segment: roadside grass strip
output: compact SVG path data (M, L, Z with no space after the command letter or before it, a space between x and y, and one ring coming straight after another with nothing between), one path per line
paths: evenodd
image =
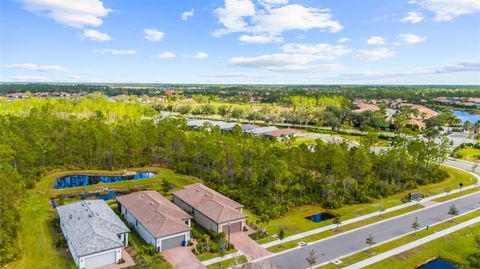
M207 266L208 269L212 269L229 268L242 264L247 262L247 260L246 256L242 255L240 257L240 255L235 257L223 260L222 263L215 263Z
M471 211L462 214L454 218L453 222L448 219L430 226L428 230L425 227L424 229L415 231L413 230L409 233L396 238L381 242L372 246L372 248L367 247L365 248L334 260L341 260L341 264L335 264L330 261L317 266L316 268L328 269L335 268L359 268L357 267L347 267L361 261L372 258L372 254L378 255L396 248L426 237L464 222L480 217L480 207Z

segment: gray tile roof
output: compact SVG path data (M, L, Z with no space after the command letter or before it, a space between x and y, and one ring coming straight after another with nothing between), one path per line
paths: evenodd
M116 235L131 232L106 203L102 200L88 200L62 206L56 208L60 218L60 222L63 228L64 234L71 245L71 250L75 256L80 257L90 254L96 253L123 246L122 240Z

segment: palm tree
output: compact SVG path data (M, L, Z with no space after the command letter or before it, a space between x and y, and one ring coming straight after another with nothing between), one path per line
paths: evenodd
M414 228L414 235L416 235L416 232L420 226L419 221L418 223L418 219L416 216L415 219L411 226L412 228L413 230Z
M317 262L317 257L314 250L312 249L309 253L309 254L306 259L307 263L309 264L310 268L314 268L313 267Z
M449 209L448 214L451 215L451 222L453 222L453 218L459 214L459 211L454 204L452 204Z
M369 252L372 253L371 249L374 244L376 244L376 242L374 236L371 234L369 234L365 241L368 246L369 244Z

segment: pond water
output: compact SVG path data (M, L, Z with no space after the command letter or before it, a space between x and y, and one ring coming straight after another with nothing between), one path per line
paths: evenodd
M449 262L445 260L439 259L435 259L437 260L434 260L417 268L418 269L458 269L458 267Z
M100 182L106 183L110 183L122 181L143 179L147 179L153 177L157 173L151 172L139 172L133 175L114 175L110 176L102 175L69 175L61 177L56 179L55 184L55 189L60 189L74 187L85 186L97 184Z
M332 214L327 212L321 212L323 213L319 213L312 215L311 215L307 217L306 218L314 222L316 222L318 223L322 221L330 219L336 217Z
M96 198L104 200L108 200L116 198L119 195L123 195L120 193L118 193L114 191L104 191L106 192L87 193L80 194L79 197L82 200L84 200L88 198Z
M463 125L466 121L469 121L471 123L475 123L478 121L480 121L480 115L478 114L472 114L467 111L459 110L454 110L453 112L455 116L459 118L462 122Z

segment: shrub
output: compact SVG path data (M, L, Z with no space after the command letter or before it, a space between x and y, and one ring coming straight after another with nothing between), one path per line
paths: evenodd
M119 259L118 264L122 264L126 262L125 261L123 257Z

